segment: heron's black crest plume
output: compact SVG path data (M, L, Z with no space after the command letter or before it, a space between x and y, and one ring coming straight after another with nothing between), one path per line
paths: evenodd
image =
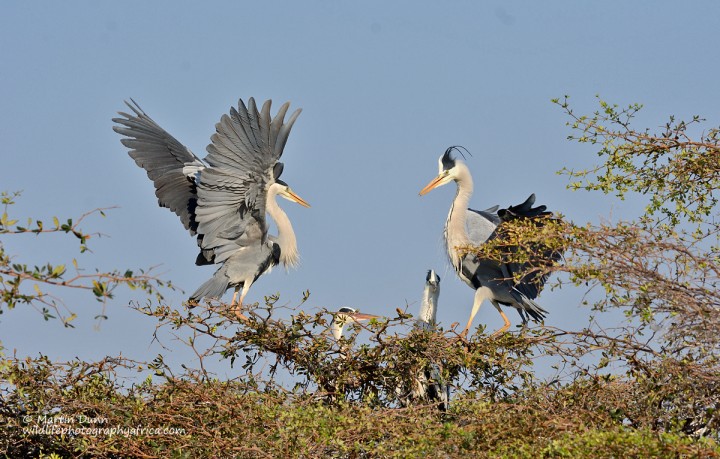
M281 175L283 171L284 165L282 162L277 162L273 167L273 175L275 180L278 181L278 180Z
M467 153L468 155L472 156L470 152L466 148L462 146L457 145L455 146L451 146L447 148L442 158L443 169L448 170L455 166L455 160L456 158L452 156L452 152L455 151L459 152L463 159L466 159L463 152Z
M428 270L426 278L426 282L428 282L431 280L431 276L433 271L432 270ZM435 274L435 277L439 283L441 280L441 279L439 275Z

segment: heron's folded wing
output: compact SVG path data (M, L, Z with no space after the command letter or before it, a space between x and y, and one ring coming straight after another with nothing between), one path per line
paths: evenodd
M466 225L468 237L471 243L475 245L480 245L486 242L493 233L501 220L496 213L498 206L493 207L480 212L480 210L468 209L466 220Z
M520 263L508 261L501 262L500 267L503 277L509 281L515 289L531 300L537 298L549 276L541 269L561 260L561 253L553 250L541 243L532 242L530 246L523 248L529 253L528 260ZM543 225L546 218L552 217L552 213L547 211L544 205L533 207L536 195L532 194L521 204L504 209L500 209L497 213L500 221L497 227L488 239L505 238L505 225L514 220L521 219L532 219L535 225L539 227ZM519 250L520 246L505 245L503 249L508 252L508 258Z

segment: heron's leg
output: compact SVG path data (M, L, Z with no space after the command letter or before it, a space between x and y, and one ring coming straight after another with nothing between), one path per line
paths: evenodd
M247 321L249 318L242 313L243 303L244 298L249 291L250 283L246 281L243 285L242 291L240 295L239 303L232 309L237 318L242 321ZM239 285L235 288L235 292L233 296L233 301L230 306L232 307L238 292L240 289Z
M233 306L235 303L236 298L239 290L240 288L239 284L235 289L234 292L231 302L231 306Z
M487 297L487 293L484 287L480 287L482 288L477 289L474 297L474 300L470 316L465 328L461 333L460 336L465 337L472 325L472 322L480 307L482 303Z
M505 313L502 310L500 304L493 300L491 300L492 303L501 315L504 321L504 325L503 327L492 334L491 337L495 337L507 331L511 324Z

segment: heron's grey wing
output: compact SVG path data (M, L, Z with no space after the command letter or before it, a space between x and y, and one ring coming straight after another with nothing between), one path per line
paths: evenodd
M265 201L257 198L260 194L258 182L247 176L237 176L225 168L208 167L200 173L200 179L197 187L198 203L196 210L196 219L198 223L198 240L204 259L216 263L223 262L239 249L264 243L267 233L267 224L265 220Z
M211 144L207 147L208 155L205 159L209 166L200 172L197 184L198 201L196 210L198 225L199 243L206 259L210 255L216 263L226 260L236 249L256 243L263 244L266 239L268 227L265 217L265 212L268 187L278 178L283 166L278 162L291 129L301 110L297 109L285 123L284 118L290 103L283 105L273 119L270 115L271 101L266 101L259 112L253 98L249 98L247 107L241 99L237 109L231 108L229 115L225 114L216 125L216 132L211 138Z
M497 226L501 221L496 212L499 206L495 206L483 211L471 209L468 209L466 220L466 226L468 237L471 243L475 245L480 245L484 243L491 237Z
M254 100L250 97L247 107L243 101L239 100L237 109L231 107L229 115L225 114L216 125L216 132L211 138L211 143L207 148L208 154L206 160L210 166L226 168L244 175L253 173L257 175L268 175L269 181L275 178L273 174L275 166L281 156L293 125L302 110L298 108L285 123L284 117L289 107L289 103L283 104L273 119L270 115L271 100L267 100L259 112Z
M510 255L521 248L505 243L502 249L509 252L504 260L482 258L470 253L463 258L461 276L475 288L486 286L493 290L494 301L521 309L536 320L542 319L546 311L533 300L539 295L547 278L539 268L544 267L560 259L561 254L541 244L536 244L530 248L530 257L526 262L520 263L508 261ZM521 204L504 209L497 210L497 225L485 241L507 237L507 224L514 219L531 219L535 225L541 226L551 214L544 206L533 207L535 198L533 194ZM475 213L479 217L471 217L478 222L483 213L475 211L467 215ZM485 221L492 217L484 216Z
M148 177L153 181L160 206L166 207L179 216L184 226L194 235L198 225L195 220L196 196L195 174L204 167L204 163L188 149L153 120L131 99L131 103L125 102L134 114L119 112L122 118L112 118L117 125L112 130L126 137L121 140L123 145L130 149L129 154L139 166L146 170Z
M511 262L501 262L500 267L503 278L508 279L514 289L529 299L536 299L549 276L538 269L561 260L561 253L542 244L536 243L529 248L531 255L529 259L523 263ZM492 239L505 237L504 225L508 222L518 219L530 219L539 227L543 225L547 218L551 217L552 213L547 211L544 205L533 207L536 195L532 194L521 204L497 211L501 221L491 236ZM516 246L506 246L508 252L513 253L520 249Z

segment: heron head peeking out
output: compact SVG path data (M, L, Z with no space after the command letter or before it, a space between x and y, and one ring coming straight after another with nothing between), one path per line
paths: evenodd
M343 330L346 325L351 322L357 322L379 318L380 316L370 314L358 313L355 309L348 307L341 307L335 314L331 326L332 333L336 340L339 340L342 336Z

